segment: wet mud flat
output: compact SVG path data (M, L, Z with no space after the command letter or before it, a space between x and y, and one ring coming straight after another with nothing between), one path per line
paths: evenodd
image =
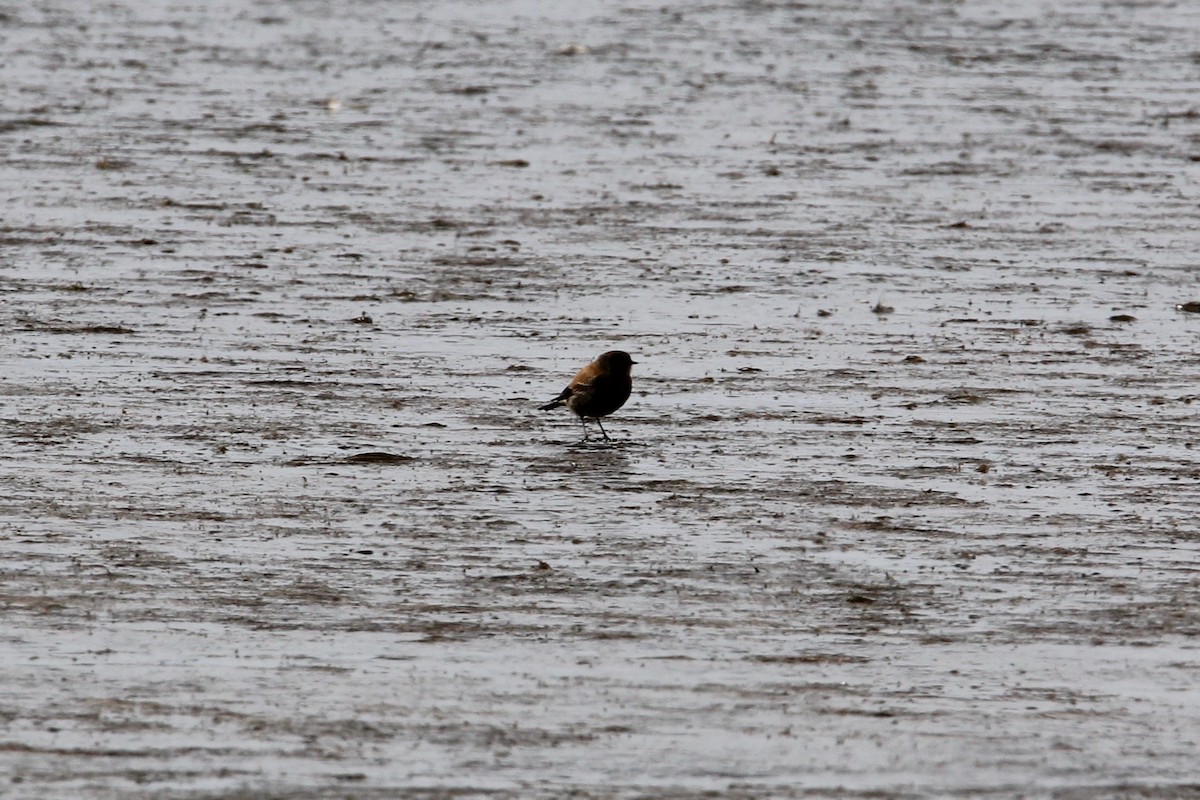
M224 4L0 6L3 220L0 224L0 686L0 796L17 798L724 797L1183 797L1200 795L1198 340L1197 210L1200 203L1200 10L1173 3L764 3L571 5ZM635 354L635 396L606 426L615 441L582 443L570 415L536 412L588 358L616 346Z

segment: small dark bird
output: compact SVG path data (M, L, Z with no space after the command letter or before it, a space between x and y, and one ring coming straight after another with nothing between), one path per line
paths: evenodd
M631 368L635 363L625 351L607 351L578 372L563 391L552 401L538 408L543 411L565 406L579 417L584 427L584 441L588 438L586 419L595 419L605 440L610 441L600 422L600 417L609 415L624 405L631 393Z

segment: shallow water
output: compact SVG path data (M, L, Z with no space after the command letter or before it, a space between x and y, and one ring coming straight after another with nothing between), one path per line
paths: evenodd
M1200 299L1195 223L1200 175L1200 8L1170 3L907 2L654 4L362 3L65 4L0 9L3 220L0 224L2 637L0 763L4 797L427 797L1176 796L1195 794L1200 715L1196 417L1199 315L1176 307ZM536 412L587 359L616 346L635 354L635 396L605 424L614 443L584 443L570 414Z

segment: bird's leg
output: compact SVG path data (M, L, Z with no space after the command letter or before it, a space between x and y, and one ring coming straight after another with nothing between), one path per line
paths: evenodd
M584 436L582 441L586 442L589 438L588 430L586 425L586 421L581 415L580 420L583 427Z
M611 441L605 430L604 431L601 421L597 416L596 421L598 426L599 426L605 441Z

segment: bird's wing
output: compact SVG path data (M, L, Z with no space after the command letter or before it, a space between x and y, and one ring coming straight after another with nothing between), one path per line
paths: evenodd
M575 396L585 396L592 393L603 383L602 376L590 375L582 380L578 379L572 382L566 391Z

